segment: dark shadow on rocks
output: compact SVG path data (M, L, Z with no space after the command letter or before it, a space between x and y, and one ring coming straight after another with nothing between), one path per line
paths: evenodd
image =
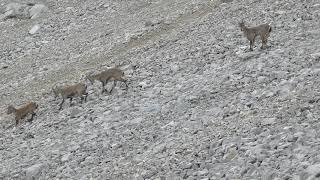
M222 3L229 3L233 1L234 0L221 0Z

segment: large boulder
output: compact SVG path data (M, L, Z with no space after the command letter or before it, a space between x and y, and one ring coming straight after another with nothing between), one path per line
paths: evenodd
M42 4L24 3L17 3L13 2L15 3L10 3L6 6L5 13L0 17L3 19L15 18L26 19L33 19L39 17L39 15L43 12L47 10L47 8L46 6Z

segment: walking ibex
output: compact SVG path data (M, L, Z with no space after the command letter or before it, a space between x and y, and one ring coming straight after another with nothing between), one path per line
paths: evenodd
M250 42L250 50L253 51L254 41L255 43L255 38L258 36L260 36L262 43L261 49L264 49L268 40L269 35L272 30L271 26L268 24L262 24L257 26L249 27L245 26L244 21L242 21L239 25L241 29L246 37Z

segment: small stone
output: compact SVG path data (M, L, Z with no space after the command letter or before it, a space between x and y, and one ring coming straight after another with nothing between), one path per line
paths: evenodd
M26 169L26 175L27 179L37 179L37 176L38 178L43 167L43 164L36 164Z
M242 175L240 176L243 176L247 173L250 168L248 167L246 167L242 169L240 174Z
M161 105L159 104L148 104L142 108L143 111L150 112L160 112L161 110Z
M234 148L230 148L226 154L225 154L223 158L228 161L233 160L236 156L237 158L238 153L235 147Z
M149 87L147 83L143 81L144 82L141 82L138 84L140 88L141 87L142 89L146 89L144 88Z
M70 118L75 118L79 116L79 115L82 111L78 108L72 108L70 111Z
M70 155L72 154L69 153L64 155L63 155L61 159L62 162L65 162L69 160L70 159Z
M5 19L6 18L5 14L0 14L0 19L1 21Z
M208 175L208 171L209 170L205 169L201 171L198 171L197 174L199 176L204 176Z
M145 118L140 117L136 118L130 121L131 124L138 124L144 121L144 119Z
M240 59L244 60L248 60L252 58L258 57L259 54L256 52L238 52L236 53Z
M186 163L183 165L183 169L191 169L192 167L192 163L188 162L190 163Z
M31 30L30 29L29 34L33 35L34 34L40 29L40 26L38 25L34 25L36 26L33 26Z
M313 7L320 7L320 4L314 4Z
M121 106L116 106L112 108L114 109L113 110L116 112L118 112L122 109Z
M47 10L47 7L45 5L41 4L36 4L29 10L29 14L31 19L35 19L35 18L39 17L40 14L46 10Z
M175 73L179 71L179 66L175 65L171 65L170 70L171 68L171 71Z
M320 57L320 52L316 53L311 54L311 57L315 59L319 59Z
M261 124L265 126L267 125L271 125L276 123L276 118L266 118L262 120Z

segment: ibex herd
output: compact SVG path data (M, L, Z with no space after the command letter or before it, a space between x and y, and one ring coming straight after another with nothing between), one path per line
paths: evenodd
M56 99L59 95L62 97L62 101L59 105L59 110L61 110L64 103L66 99L70 99L70 107L73 98L77 97L81 97L81 104L83 100L86 102L88 94L87 91L87 86L83 83L76 84L62 87L54 87L52 90ZM115 86L117 81L124 82L128 89L127 80L124 75L123 71L117 68L112 68L101 72L97 74L91 75L86 76L86 78L92 85L96 81L100 81L102 84L102 89L101 93L108 91L104 88L108 82L112 80L114 81L111 90L108 92L111 93ZM264 49L267 43L269 35L272 30L271 26L267 24L262 24L257 26L249 27L246 26L243 21L239 23L240 29L244 34L247 39L249 40L250 44L250 50L253 51L254 43L257 36L260 36L262 43L261 49ZM35 112L38 106L35 102L30 102L17 109L10 105L7 110L7 114L15 113L15 117L16 125L18 125L20 120L24 119L27 115L31 114L31 121L36 114Z
M70 99L70 105L71 107L73 98L80 97L81 101L82 104L83 100L86 102L88 94L87 91L87 85L84 83L76 83L78 84L64 86L62 87L53 87L52 89L55 99L60 95L62 97L62 101L59 105L59 110L61 110L64 103L66 99ZM102 83L102 93L106 92L105 87L105 86L108 82L113 80L113 84L112 88L109 92L110 94L116 85L116 82L119 81L124 82L126 86L126 88L128 88L127 81L124 75L123 71L117 68L112 68L107 70L106 70L99 73L100 74L86 76L86 79L90 81L92 85L96 79ZM35 111L37 110L38 106L35 102L30 102L17 109L12 106L13 105L8 106L7 113L8 114L14 113L15 117L16 125L18 125L20 120L21 120L31 114L31 119L30 117L29 121L33 120L33 118L36 114Z

